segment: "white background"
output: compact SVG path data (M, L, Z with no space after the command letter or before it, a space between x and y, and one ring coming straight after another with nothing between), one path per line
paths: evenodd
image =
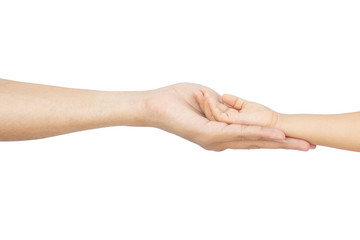
M206 151L185 140L157 129L119 127L87 131L34 141L0 143L0 239L263 239L360 239L360 153L319 147L315 151L305 152L285 150L229 150L219 153ZM196 1L75 1L8 1L0 0L0 78L70 87L106 90L146 90L185 81L203 84L221 93L229 93L264 104L280 112L291 113L339 113L359 110L360 48L360 7L358 1Z

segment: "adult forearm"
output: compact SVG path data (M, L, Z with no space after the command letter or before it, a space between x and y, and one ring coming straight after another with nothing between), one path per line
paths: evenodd
M25 83L0 79L0 141L6 141L34 139L48 137L82 130L112 126L124 125L131 126L139 126L144 125L145 116L144 105L144 100L145 96L144 92L128 92L100 91L66 88L36 84Z
M355 151L360 151L360 113L352 113L329 115L296 114L295 115L279 114L279 119L276 127L282 130L288 136L307 140L313 144L326 146Z

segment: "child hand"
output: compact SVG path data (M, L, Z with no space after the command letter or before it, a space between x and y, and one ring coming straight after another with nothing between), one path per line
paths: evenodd
M206 89L202 89L194 93L195 98L206 118L211 121L215 121L224 122L228 124L233 124L252 125L264 127L276 128L278 117L278 113L258 103L247 101L231 95L226 94L217 98ZM282 141L283 146L300 146L299 149L313 149L317 146L303 140L289 137L287 137L286 140ZM294 147L290 147L295 149Z
M195 98L206 116L210 120L214 120L231 124L232 123L248 125L256 125L266 127L275 127L278 119L278 113L262 105L257 103L244 100L235 96L226 94L222 96L221 100L213 97L205 88L195 94Z

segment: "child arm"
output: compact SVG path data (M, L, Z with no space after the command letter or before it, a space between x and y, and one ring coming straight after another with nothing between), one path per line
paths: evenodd
M328 115L302 114L296 114L292 115L286 114L278 114L278 119L275 127L281 129L288 136L304 139L314 144L349 150L360 151L360 112L351 113Z
M278 128L284 132L287 137L294 138L303 139L314 145L322 145L342 149L356 151L360 151L360 112L328 115L304 114L280 114L260 104L244 100L232 95L226 94L222 96L222 102L212 97L203 90L204 100L206 102L201 105L207 106L205 110L206 116L222 122L255 125Z

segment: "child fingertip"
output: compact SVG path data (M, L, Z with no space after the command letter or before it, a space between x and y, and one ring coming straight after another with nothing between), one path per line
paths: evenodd
M203 89L200 89L201 94L204 96L207 94L207 90L205 88L201 88Z
M195 99L195 100L199 102L201 98L201 93L197 91L196 92L195 91L193 95Z

